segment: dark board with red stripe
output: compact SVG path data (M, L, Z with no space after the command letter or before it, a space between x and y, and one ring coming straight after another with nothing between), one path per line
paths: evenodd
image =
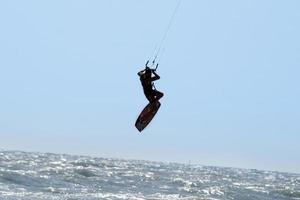
M145 128L147 127L147 126L151 121L157 112L161 105L159 101L154 101L156 102L149 103L143 110L140 114L136 121L135 126L140 132Z

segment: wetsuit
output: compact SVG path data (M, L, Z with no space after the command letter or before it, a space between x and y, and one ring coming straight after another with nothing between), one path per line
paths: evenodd
M144 93L149 102L151 102L155 101L156 92L153 88L151 80L143 80L142 75L140 79L143 87L143 89Z

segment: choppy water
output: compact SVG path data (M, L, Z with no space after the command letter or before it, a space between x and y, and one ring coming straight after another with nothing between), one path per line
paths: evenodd
M15 151L0 151L0 200L99 200L103 199L118 200L130 199L135 200L155 200L162 199L166 200L191 199L212 200L216 199L257 200L281 200L300 199L300 174L294 174L263 171L189 165L168 163L97 158L92 157L64 155L45 153L31 153Z

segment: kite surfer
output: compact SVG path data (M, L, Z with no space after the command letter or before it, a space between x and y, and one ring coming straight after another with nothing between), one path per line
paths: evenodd
M148 66L149 61L146 62L145 69L141 70L143 71L138 72L138 74L140 78L141 83L143 87L144 93L149 102L151 103L158 100L163 97L164 94L156 89L153 82L160 79L160 76L156 73L156 69L152 69L149 67ZM155 76L152 76L153 75Z
M140 114L139 115L135 123L135 126L140 132L144 130L152 120L158 111L161 105L162 104L158 101L165 95L163 93L155 89L154 81L159 80L160 76L156 73L158 66L159 61L161 58L165 49L165 45L164 44L171 26L172 22L180 4L181 0L178 0L178 2L174 11L167 27L161 40L157 45L152 55L146 63L145 65L145 69L144 69L137 73L140 79L141 83L142 84L144 93L149 102L144 108ZM154 57L152 64L150 67L148 66L149 62ZM152 68L155 64L156 62L156 66L153 70ZM161 51L162 48L162 53Z
M136 121L135 126L140 132L149 124L159 109L161 104L160 105L159 99L163 97L164 94L156 89L154 85L154 81L159 80L160 76L156 73L156 70L158 66L158 63L155 69L151 69L148 65L149 61L148 60L145 66L145 69L141 70L138 74L140 78L141 83L143 87L144 93L149 102L142 111Z

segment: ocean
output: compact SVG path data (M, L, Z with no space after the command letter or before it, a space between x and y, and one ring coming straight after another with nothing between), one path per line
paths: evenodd
M287 173L268 171L263 171L252 169L241 169L172 163L156 162L137 160L128 160L59 154L12 151L0 150L0 200L105 200L198 200L292 200L300 199L300 174Z

